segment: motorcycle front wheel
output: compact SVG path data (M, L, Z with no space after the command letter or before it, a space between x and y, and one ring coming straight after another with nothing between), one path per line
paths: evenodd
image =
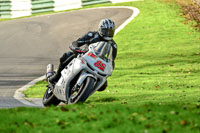
M76 89L76 91L72 92L69 97L68 104L74 104L78 102L84 102L89 96L92 91L93 88L95 83L95 79L91 77L87 77L81 86Z
M47 106L51 106L52 105L57 106L60 102L61 101L57 99L54 95L50 87L48 87L43 97L43 100L42 101L44 106L46 107Z

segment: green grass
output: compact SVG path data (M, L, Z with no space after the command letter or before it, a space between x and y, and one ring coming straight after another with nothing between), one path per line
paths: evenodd
M41 98L45 92L46 91L46 87L47 83L46 81L40 81L38 82L33 86L27 89L24 93L26 96L26 97L37 98Z
M0 22L5 21L12 20L12 19L0 18Z
M4 109L0 110L0 116L1 120L0 127L0 131L5 132L48 132L52 131L61 132L123 132L150 133L161 132L165 133L169 132L200 133L200 70L200 33L196 31L189 25L184 24L185 19L181 16L180 7L172 3L165 3L158 0L147 0L143 2L133 2L117 4L114 5L133 6L140 9L140 14L114 38L118 45L118 55L116 61L116 67L114 73L108 80L108 88L103 92L97 92L88 99L85 104L69 105L58 107L51 107L42 109L34 108L26 108ZM45 82L41 82L24 93L30 97L42 97L45 89Z
M200 114L200 111L196 109L199 108L191 105L186 107L186 106L171 104L167 104L161 105L153 103L146 104L142 105L126 104L117 104L110 101L110 104L106 99L105 103L97 104L93 104L89 103L83 104L58 107L54 107L42 109L34 108L21 108L9 109L9 111L5 109L0 110L1 116L1 123L0 132L60 132L78 132L83 133L87 132L91 133L98 132L109 133L120 132L141 133L148 132L152 133L159 132L183 132L187 133L189 132L198 133L200 127L198 118Z

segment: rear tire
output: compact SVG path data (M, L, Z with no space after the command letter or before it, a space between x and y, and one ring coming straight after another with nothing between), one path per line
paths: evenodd
M46 107L47 106L51 106L52 105L57 106L61 101L56 98L51 90L49 89L52 89L48 87L43 97L43 101L42 101L44 106Z
M75 95L71 94L70 95L68 102L68 104L74 104L78 102L83 102L88 98L90 94L93 90L94 85L95 81L95 79L91 77L87 77L83 83L80 87L80 88L79 92Z

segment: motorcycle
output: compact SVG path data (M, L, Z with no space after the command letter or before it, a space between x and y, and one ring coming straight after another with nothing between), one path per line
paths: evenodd
M49 83L46 91L43 97L43 105L46 106L54 105L56 106L61 102L63 102L67 104L74 104L78 102L82 102L87 101L85 100L103 86L106 81L107 78L112 75L113 69L113 60L112 53L113 49L110 43L108 42L98 42L89 45L89 49L87 52L81 53L77 53L79 54L74 57L70 57L67 61L69 62L67 66L62 70L60 79L58 81L55 85L53 85ZM49 64L47 67L47 71L46 75L55 73L53 69L53 64ZM47 82L48 80L48 75L47 77Z

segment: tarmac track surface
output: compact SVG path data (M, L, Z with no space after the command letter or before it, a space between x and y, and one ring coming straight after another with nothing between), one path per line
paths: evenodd
M0 108L6 108L24 106L28 106L16 100L13 97L15 91L29 82L45 74L46 69L46 65L51 63L57 66L59 62L59 57L65 52L69 51L68 47L70 43L83 35L89 31L96 31L98 26L99 21L104 18L109 18L115 21L117 27L119 26L127 19L132 15L132 10L123 8L107 8L103 9L95 9L74 11L34 17L22 19L0 22Z

